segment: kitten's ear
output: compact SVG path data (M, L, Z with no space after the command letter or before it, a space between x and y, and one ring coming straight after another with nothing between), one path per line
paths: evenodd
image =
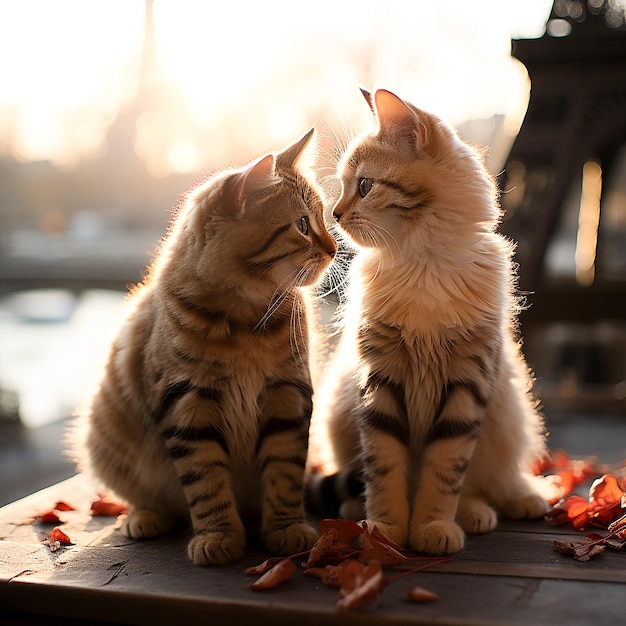
M375 116L375 112L376 113L372 95L371 92L370 92L362 87L360 87L360 90L370 109Z
M389 137L401 145L408 148L417 155L421 153L427 138L426 127L415 111L396 95L384 89L378 89L374 96L374 103L378 126L378 134L382 137Z
M314 135L315 129L311 128L303 137L276 155L276 160L277 164L286 169L292 169L295 164L302 156Z
M274 155L270 154L259 159L251 164L242 172L237 175L237 179L232 190L232 202L237 216L240 217L244 214L247 202L261 195L281 180L275 173L275 159Z

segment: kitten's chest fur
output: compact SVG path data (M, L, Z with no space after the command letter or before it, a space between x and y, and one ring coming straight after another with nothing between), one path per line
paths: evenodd
M431 425L436 418L447 384L473 378L477 370L476 354L480 352L487 355L480 365L484 369L492 370L494 362L486 362L496 357L501 321L500 290L497 286L497 272L482 280L470 272L457 276L415 266L398 272L378 272L364 285L356 334L360 348L361 380L365 381L371 373L381 372L401 388L409 419L415 427L414 436L419 439L419 434Z
M442 393L451 371L450 362L454 357L445 338L412 332L410 338L405 336L404 329L389 325L384 321L363 317L361 331L362 335L360 361L362 366L361 379L366 380L371 373L380 372L398 385L409 416L418 416L421 426L427 426L433 421ZM372 350L369 346L376 346Z

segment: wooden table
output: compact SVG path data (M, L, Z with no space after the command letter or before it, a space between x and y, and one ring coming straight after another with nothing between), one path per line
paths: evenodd
M80 475L0 509L0 624L90 624L101 623L136 624L234 624L315 626L432 624L467 625L613 625L626 623L626 552L608 550L588 562L579 562L553 549L553 539L570 539L581 534L543 522L505 523L489 535L470 537L465 550L448 563L391 582L373 606L341 613L336 610L337 590L301 573L301 569L278 588L262 592L249 590L247 584L256 578L246 575L243 570L269 556L251 548L242 561L230 566L201 568L191 564L185 555L186 531L153 541L137 542L127 539L117 529L118 521L110 517L92 517L88 508L96 495ZM40 541L53 527L28 519L52 507L60 499L79 509L58 514L66 522L61 528L76 544L53 552ZM418 584L440 595L438 602L414 605L405 599L406 590Z

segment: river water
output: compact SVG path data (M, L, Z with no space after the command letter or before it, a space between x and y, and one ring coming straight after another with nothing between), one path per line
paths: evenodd
M0 299L0 385L4 398L16 397L19 409L19 417L25 426L33 428L67 417L87 398L97 381L108 352L110 342L125 311L125 293L107 290L87 290L75 295L68 291L47 289L11 294Z

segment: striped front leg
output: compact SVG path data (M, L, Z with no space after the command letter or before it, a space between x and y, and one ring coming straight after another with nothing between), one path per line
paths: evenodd
M232 487L231 466L227 443L214 422L219 414L219 392L213 389L197 388L188 385L171 404L170 408L163 419L162 432L168 452L173 461L188 503L194 535L188 545L188 555L196 565L223 564L241 558L245 544L245 531L238 512Z
M310 548L317 539L317 533L306 523L303 502L303 486L308 440L308 432L312 406L310 385L282 381L267 387L261 402L262 415L260 423L257 447L257 463L259 468L262 488L262 506L261 533L266 546L272 553L293 554Z
M437 555L459 552L464 546L465 534L455 520L461 491L467 470L477 442L485 402L474 386L462 383L451 383L444 390L440 408L428 435L427 447L424 453L422 470L414 497L409 540L411 548L421 552Z
M408 537L409 507L407 485L408 449L409 431L405 406L403 388L382 374L372 373L368 378L364 391L364 406L361 411L359 423L363 456L363 472L366 485L366 514L370 526L377 525L391 539L398 544L405 545Z

